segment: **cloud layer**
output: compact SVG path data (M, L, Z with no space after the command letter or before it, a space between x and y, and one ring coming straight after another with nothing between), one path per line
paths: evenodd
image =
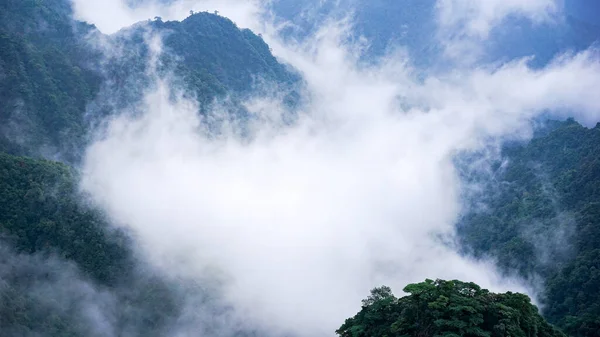
M349 27L339 23L325 26L301 45L284 44L275 33L264 32L278 57L301 71L306 83L301 90L307 102L300 109L300 120L288 127L280 122L289 111L274 97L257 96L247 102L247 107L256 117L249 126L251 135L241 135L235 125L222 123L218 137L208 131L205 118L198 116L196 103L179 97L173 101L168 79L157 79L157 89L146 93L142 116L132 117L126 112L110 121L107 131L89 147L83 169L82 188L119 223L132 229L148 259L170 274L219 285L227 301L233 305L238 315L278 334L290 333L300 336L330 336L343 320L359 309L360 301L374 285L388 284L398 291L407 283L430 278L456 278L476 282L496 290L527 290L516 280L498 276L491 262L473 261L459 255L453 247L454 224L461 211L460 197L462 186L453 163L454 156L460 152L480 150L505 138L526 139L530 134L530 120L545 112L564 117L575 114L588 125L599 120L600 104L593 96L600 85L600 63L594 51L564 56L542 70L531 70L523 59L498 67L461 68L419 79L403 55L390 55L374 66L359 65L356 46L344 44ZM542 17L549 7L542 2L536 7L508 6L503 15L520 10L533 18ZM487 24L474 23L473 34L479 34L502 20L488 17L487 7L479 10ZM441 15L448 1L440 1ZM214 115L227 113L215 108ZM455 1L457 7L467 2Z

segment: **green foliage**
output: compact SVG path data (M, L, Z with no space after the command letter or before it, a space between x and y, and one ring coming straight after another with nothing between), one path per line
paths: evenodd
M72 21L69 3L64 1L7 0L2 2L0 13L0 99L3 103L0 107L0 150L18 154L61 154L68 160L84 142L85 131L84 114L87 104L94 97L100 86L100 76L90 69L88 64L99 57L83 43L83 36L93 27Z
M498 183L486 189L495 192L486 201L488 209L469 213L459 226L459 234L465 246L477 256L492 255L506 272L516 271L526 278L532 275L541 275L545 282L544 303L544 316L573 336L600 336L600 262L600 141L600 126L588 129L571 120L555 124L528 144L510 146L504 149L503 157L509 161L494 177Z
M347 320L336 332L340 337L406 337L410 336L479 337L498 337L502 336L529 337L564 337L563 333L550 325L539 315L537 309L526 295L515 293L495 294L480 288L477 284L458 281L428 280L421 283L408 285L403 290L410 295L397 299L387 287L375 288L363 303L361 311L355 316Z
M125 233L111 228L100 212L82 204L84 199L77 191L77 177L73 170L61 163L14 156L0 153L0 281L0 336L91 336L97 322L84 315L96 305L102 314L117 317L111 328L132 336L164 336L169 323L179 315L185 299L162 278L139 270L145 266L135 259L131 251L133 244Z
M260 79L280 83L292 82L294 78L288 70L272 55L268 46L262 39L247 29L240 30L232 21L226 18L207 13L197 13L180 22L170 22L154 21L150 26L156 31L166 32L164 43L168 51L181 61L171 60L177 64L178 73L184 77L189 76L205 80L210 87L221 87L236 92L249 90L256 80ZM197 93L202 94L202 90Z
M76 179L69 168L59 163L0 154L0 232L6 241L10 241L18 252L25 253L54 252L65 259L76 262L81 269L98 281L104 284L112 284L130 268L130 253L125 235L114 232L110 233L106 222L100 213L83 205L77 198Z

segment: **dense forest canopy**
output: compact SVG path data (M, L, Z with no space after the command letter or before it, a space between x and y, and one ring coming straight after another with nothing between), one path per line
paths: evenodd
M531 143L507 146L502 154L507 163L498 163L489 191L496 191L486 197L487 209L473 211L466 215L459 225L459 235L466 249L476 256L494 256L503 270L508 273L516 271L526 278L541 275L545 282L544 313L549 320L564 328L568 333L578 336L594 336L600 334L600 285L599 262L600 232L598 207L600 174L600 126L586 128L572 120L559 123L550 123Z
M564 337L563 333L546 322L540 315L537 309L526 295L515 293L496 294L480 288L477 284L458 281L426 280L425 282L407 285L404 290L408 295L397 299L388 287L373 288L370 296L363 301L361 311L355 316L348 319L336 332L341 337L437 336L454 337L460 336L469 337L522 336L537 337Z

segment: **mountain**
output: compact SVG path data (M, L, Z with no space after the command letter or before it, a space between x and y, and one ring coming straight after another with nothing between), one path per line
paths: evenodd
M83 116L87 105L95 96L101 84L101 77L93 69L93 63L99 57L82 42L85 35L95 28L91 26L71 20L71 12L67 2L56 0L51 1L11 0L0 3L0 98L3 103L0 107L0 150L17 154L29 154L40 153L50 156L60 150L74 151L74 144L81 144L85 131Z
M239 29L230 19L206 12L198 12L181 21L164 21L160 18L151 21L143 22L122 30L108 38L107 44L123 49L125 54L109 55L107 78L110 82L114 93L131 92L132 87L138 87L149 80L147 77L152 67L156 66L158 73L153 75L169 76L173 81L180 81L181 89L194 94L199 103L206 105L216 98L234 94L242 95L262 85L275 84L282 87L293 84L299 80L298 76L287 67L279 62L271 53L269 46L258 36L248 29ZM151 34L162 37L162 45L158 64L150 64L147 40ZM126 102L131 103L131 97L124 96Z
M600 239L600 160L600 124L593 128L586 128L572 120L548 124L529 144L516 144L503 148L503 161L497 163L494 174L477 183L486 185L485 207L474 207L459 224L459 235L466 250L477 257L492 256L506 273L515 272L535 283L540 276L543 281L543 295L544 315L552 322L557 324L572 336L597 336L600 332Z
M435 0L375 0L371 1L355 0L322 1L308 0L293 1L289 0L277 0L272 2L272 9L279 17L292 23L286 32L287 36L297 39L301 39L314 33L319 28L321 23L330 20L351 19L353 40L358 40L358 36L364 36L369 42L369 46L365 56L365 60L373 60L398 46L406 47L412 61L421 68L433 65L441 50L435 38Z
M102 34L92 25L73 20L70 0L0 0L0 169L0 336L163 336L176 333L210 335L226 330L233 336L255 336L252 327L247 324L241 327L228 318L231 308L219 298L219 290L210 285L172 279L156 271L136 256L132 239L136 234L116 229L104 213L94 207L78 189L79 173L72 167L77 166L97 120L123 109L135 107L146 89L150 89L152 76L170 77L174 88L183 89L199 102L200 114L216 99L231 100L236 112L243 110L236 102L256 88L274 83L283 88L298 81L298 77L272 55L267 44L250 30L240 29L230 20L213 14L197 13L181 22L164 22L159 19L140 23L109 36ZM164 46L154 75L146 40L152 33L163 37ZM187 318L187 309L207 320L201 326ZM117 49L123 54L112 54Z
M361 311L355 316L348 319L336 332L341 337L418 336L475 337L516 336L547 337L564 337L563 333L546 322L539 314L537 309L526 295L512 293L496 294L480 288L477 284L458 281L428 280L421 283L408 285L403 290L409 295L397 299L388 287L373 288L370 296L363 301Z
M72 19L72 12L69 0L6 0L0 6L0 98L4 103L0 108L0 150L13 154L40 155L76 163L89 134L90 123L117 110L136 106L150 83L150 56L146 42L149 33L164 36L164 50L160 57L159 76L171 73L178 79L180 87L193 94L204 109L216 98L235 97L249 92L251 88L274 83L282 87L298 81L299 77L277 61L264 41L248 29L240 29L227 18L203 12L192 15L182 22L157 20L140 23L110 36L105 36L93 26ZM114 55L113 50L120 50L122 54Z

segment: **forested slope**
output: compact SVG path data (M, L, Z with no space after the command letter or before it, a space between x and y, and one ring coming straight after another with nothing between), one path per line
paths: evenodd
M92 69L94 60L99 57L83 43L83 37L94 28L84 23L75 22L71 18L71 11L67 1L4 0L0 4L0 101L0 150L13 153L53 155L61 151L75 152L74 145L80 145L85 134L85 126L83 118L86 106L95 96L101 83L100 76Z
M101 213L87 206L77 191L77 176L71 168L59 163L0 154L0 281L0 336L93 336L100 335L96 324L103 314L117 320L109 323L113 329L131 330L131 335L161 336L161 331L168 327L167 323L178 315L183 300L175 289L165 279L143 271L144 266L134 256L128 235L111 229ZM99 306L96 318L84 316L95 306Z
M174 86L191 95L205 109L216 98L243 96L256 86L266 83L286 87L297 81L299 77L275 59L264 41L249 30L239 28L227 18L203 12L194 14L182 22L155 20L139 23L110 36L105 36L93 26L73 20L70 0L5 0L0 3L0 99L3 103L0 107L0 150L14 154L39 155L56 158L69 162L76 162L89 137L90 123L117 110L135 107L151 83L150 77L154 75L165 76L174 82ZM152 64L147 44L152 37L161 38L163 46L158 64ZM150 73L154 66L159 73Z
M515 271L533 281L536 276L541 276L544 284L544 315L574 336L600 336L600 126L586 128L572 120L560 123L551 123L544 132L527 144L507 146L502 154L506 162L498 164L496 173L487 187L486 208L471 212L460 224L459 233L465 246L476 256L490 256L498 260L500 266L507 272Z
M9 241L14 248L23 253L56 252L59 256L77 263L83 271L98 281L107 284L114 283L118 275L123 275L129 268L127 260L129 253L126 240L115 232L110 234L106 231L107 225L101 214L90 209L80 203L77 191L77 180L72 169L58 163L0 154L0 227L5 241Z

